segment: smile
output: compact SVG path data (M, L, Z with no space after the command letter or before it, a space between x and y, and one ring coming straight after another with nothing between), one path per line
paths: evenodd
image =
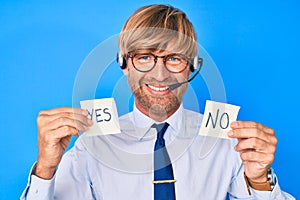
M158 96L165 95L166 95L172 91L169 88L169 86L163 86L155 85L145 84L146 88L149 88L147 89L151 94L156 95L160 95Z
M170 88L168 86L160 87L155 86L147 84L146 85L146 86L155 91L162 91L160 92L168 90Z

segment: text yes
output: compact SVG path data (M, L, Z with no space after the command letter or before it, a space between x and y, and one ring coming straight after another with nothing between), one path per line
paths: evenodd
M90 109L92 110L85 109L87 110L89 114L89 118L92 120L98 122L96 123L104 122L108 122L110 121L112 117L111 116L111 112L110 114L109 108L100 108L96 109ZM93 120L94 119L96 120Z

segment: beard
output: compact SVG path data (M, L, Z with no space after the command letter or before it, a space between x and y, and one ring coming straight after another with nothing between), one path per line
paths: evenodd
M181 87L177 95L172 91L166 95L162 96L152 95L154 94L149 94L144 87L148 86L145 86L145 81L142 79L139 82L139 86L131 89L134 95L135 99L138 103L143 109L143 110L147 112L150 117L153 116L160 117L158 118L163 118L172 114L177 110L181 103L183 95L185 91L186 87ZM178 82L175 80L167 80L163 81L164 85L170 85L175 83L173 82ZM157 83L157 81L151 80L150 81L146 81L148 83L153 83L153 82Z
M164 97L151 95L145 94L144 89L140 88L136 90L135 89L134 94L135 98L143 108L146 112L147 110L149 114L149 116L154 115L158 117L164 117L169 115L173 113L180 105L181 101L172 93Z

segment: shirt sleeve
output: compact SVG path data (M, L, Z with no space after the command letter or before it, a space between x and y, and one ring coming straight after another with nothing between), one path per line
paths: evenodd
M289 194L285 192L283 192L280 188L276 174L273 174L273 179L275 180L275 184L273 190L271 191L259 191L249 187L250 193L250 195L248 191L248 187L244 178L244 166L240 158L239 154L234 153L236 154L233 160L233 163L235 163L235 169L233 180L228 191L229 199L232 200L294 200L295 198Z
M277 180L277 178L275 174L273 175L276 181L274 187L272 191L262 191L256 190L250 187L249 186L250 191L249 195L248 191L246 195L241 193L241 191L247 191L247 188L246 182L244 179L243 174L242 176L244 170L243 165L242 165L236 177L234 182L231 184L232 192L231 194L229 191L229 199L232 200L295 200L295 198L289 194L281 190Z
M49 180L45 180L38 177L34 175L35 165L33 167L30 174L27 185L23 193L20 198L22 200L43 200L58 199L62 200L79 199L95 199L95 197L93 189L88 171L88 162L89 156L78 138L75 144L69 151L64 154L55 174L53 178Z
M37 163L35 163L32 168L29 175L28 179L28 183L20 198L22 200L30 199L31 200L46 200L53 199L54 190L55 176L55 175L49 180L45 180L38 177L34 175L36 164Z
M251 193L253 195L254 199L258 199L265 200L263 199L276 200L295 200L295 198L289 194L281 190L279 185L277 179L276 175L274 174L276 182L276 183L272 191L259 191L254 189L250 187Z

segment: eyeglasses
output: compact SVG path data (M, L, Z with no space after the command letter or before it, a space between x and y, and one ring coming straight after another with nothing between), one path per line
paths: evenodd
M128 55L131 60L132 60L132 64L136 70L140 71L141 72L148 72L152 70L155 66L157 62L158 58L162 58L163 60L164 65L168 71L172 72L173 73L179 73L183 71L188 65L189 61L188 62L188 58L183 55L179 54L172 54L164 56L158 56L151 53L129 53Z

